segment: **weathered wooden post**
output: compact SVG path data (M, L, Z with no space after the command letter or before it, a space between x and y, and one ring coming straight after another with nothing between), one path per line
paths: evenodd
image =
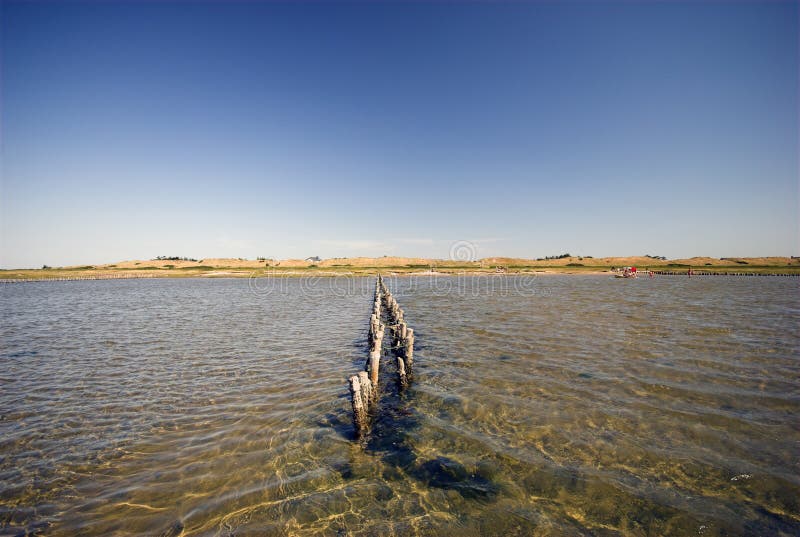
M398 355L396 358L397 364L398 374L398 378L401 388L406 388L408 385L408 380L404 361L402 357Z
M360 387L361 393L361 398L367 411L371 408L373 400L373 392L371 380L366 372L363 371L358 373Z
M357 435L359 436L366 430L368 417L366 407L363 400L360 379L359 375L352 375L349 380L349 384L353 414L353 420Z
M395 356L400 389L408 388L412 372L414 336L413 329L409 328L404 319L404 313L397 301L388 289L381 276L378 275L369 323L368 337L369 343L369 357L363 371L349 378L349 386L353 411L353 421L358 437L367 434L371 414L378 405L379 397L378 391L383 339L386 334L386 328L390 328L392 341L391 350ZM387 324L383 324L382 315L384 310Z
M405 344L405 356L406 364L410 373L413 368L413 361L414 339L414 332L412 328L408 328L407 333Z
M374 337L378 330L380 323L379 317L373 313L370 318L370 326L369 331L370 341L374 340Z
M371 352L369 356L368 366L369 370L370 378L374 388L377 389L379 373L380 363L380 357L381 353L379 349L376 349Z

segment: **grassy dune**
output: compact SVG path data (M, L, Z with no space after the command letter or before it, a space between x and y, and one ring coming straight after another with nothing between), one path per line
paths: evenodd
M83 279L160 277L275 277L370 275L379 273L412 274L454 274L459 273L496 274L499 268L507 273L534 273L579 274L608 272L613 267L632 265L644 269L684 272L691 268L696 271L774 274L800 274L800 258L780 257L756 258L718 258L698 257L686 259L664 260L648 257L614 257L598 258L574 256L559 259L541 260L514 258L490 258L463 262L417 258L384 257L378 258L336 258L313 262L301 260L259 261L236 259L205 259L196 261L164 260L123 261L112 264L33 269L0 270L0 280Z

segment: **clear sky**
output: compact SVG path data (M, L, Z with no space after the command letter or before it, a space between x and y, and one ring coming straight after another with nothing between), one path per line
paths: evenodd
M0 17L2 36L2 185L0 191L0 265L7 268L108 262L165 255L199 257L308 257L407 255L446 258L454 241L473 241L479 256L612 255L716 256L798 255L798 3L794 1L444 3L110 2L3 2Z

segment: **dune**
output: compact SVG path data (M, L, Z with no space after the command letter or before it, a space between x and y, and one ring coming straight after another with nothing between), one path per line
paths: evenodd
M575 256L558 259L543 259L507 258L503 257L495 258L486 258L481 260L484 265L523 266L566 266L572 264L577 264L587 266L637 266L641 265L645 266L650 265L654 266L667 264L669 262L643 256L611 257L600 258Z
M297 259L289 259L283 260L276 261L269 263L269 267L293 268L308 267L313 264L308 261Z
M453 263L448 261L418 258L386 256L375 258L365 257L343 258L334 258L323 260L317 264L322 267L343 266L360 267L404 267L410 265L422 265L427 266L448 263Z
M194 267L206 266L215 267L227 267L254 268L266 266L263 261L248 260L233 258L209 258L196 261L172 260L133 260L123 261L107 265L99 265L98 268L104 268L135 269L145 267L168 268L179 268L186 269Z
M455 261L443 259L386 256L377 258L367 257L331 258L316 262L300 259L291 259L262 261L233 258L208 258L195 261L171 260L126 260L111 264L95 265L94 269L141 269L146 268L165 269L190 269L195 267L232 268L250 269L271 267L276 268L347 268L387 268L391 267L406 268L476 268L492 269L497 266L514 267L567 267L571 265L581 265L587 267L605 267L622 266L657 267L672 264L690 265L695 267L714 266L800 266L800 258L780 257L713 258L701 256L669 260L656 259L644 256L590 257L573 256L559 259L535 259L508 257L493 257L472 261ZM66 268L77 269L83 266L76 266Z

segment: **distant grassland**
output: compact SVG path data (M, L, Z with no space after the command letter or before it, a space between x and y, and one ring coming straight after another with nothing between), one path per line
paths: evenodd
M405 275L412 274L424 275L433 272L439 274L483 274L487 275L504 274L585 274L610 272L610 266L591 265L591 258L584 258L581 262L568 265L528 265L522 264L505 266L485 264L482 268L474 264L444 263L431 265L415 264L376 267L344 265L300 267L255 267L198 265L189 267L176 267L147 265L130 268L119 268L109 265L101 267L88 266L60 268L0 270L0 280L41 280L134 278L149 277L167 278L212 277L280 277L333 276L389 274ZM640 264L639 271L648 270L687 273L690 267L694 272L749 274L800 274L800 264L753 265L731 262L731 264L708 266L677 263L654 265L650 267ZM496 269L501 266L501 273Z

